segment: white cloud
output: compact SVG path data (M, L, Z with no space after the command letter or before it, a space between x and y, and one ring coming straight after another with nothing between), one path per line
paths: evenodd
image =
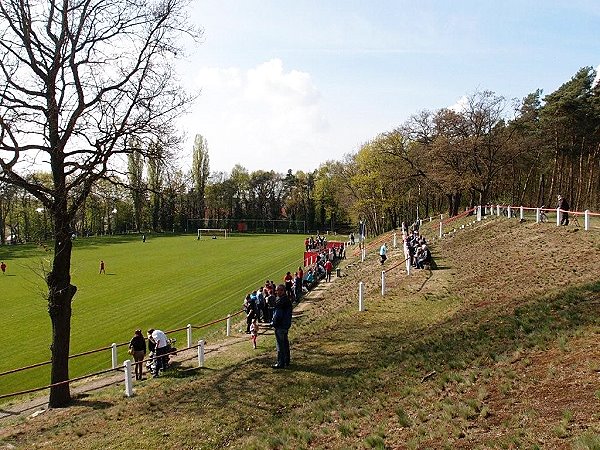
M245 71L238 68L202 68L195 77L197 86L203 91L192 114L185 119L189 142L198 132L207 139L212 170L229 171L237 162L251 171L260 169L284 172L288 170L314 170L324 159L324 141L328 140L329 127L322 110L321 96L309 73L296 70L285 70L282 60L272 59ZM191 142L186 148L185 152L191 151Z
M452 105L448 107L448 109L457 113L460 113L466 111L468 104L468 99L466 95L464 95L458 99L455 104Z

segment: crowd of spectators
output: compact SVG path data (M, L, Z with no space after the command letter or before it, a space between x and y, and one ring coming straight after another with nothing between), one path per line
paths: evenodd
M336 247L327 245L327 241L324 236L319 235L315 238L307 237L304 245L308 250L317 253L316 258L305 271L301 265L293 275L289 270L282 279L288 299L297 304L303 295L313 288L320 280L326 278L329 282L335 262L339 259L345 258L345 246ZM276 294L276 283L272 280L266 280L264 284L246 295L243 304L243 308L246 314L246 333L251 334L251 326L254 320L263 323L271 323L274 309Z
M305 239L304 243L306 251L313 251L318 250L327 246L327 241L326 237L318 233L316 237L310 236Z
M413 231L406 236L405 240L410 260L412 266L418 269L430 268L432 263L432 257L431 252L427 245L425 237L419 234L418 229L413 229Z

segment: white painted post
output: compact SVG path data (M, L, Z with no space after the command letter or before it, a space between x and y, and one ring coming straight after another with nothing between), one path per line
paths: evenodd
M116 343L112 343L111 347L112 359L112 369L116 369L117 367L118 362L117 347Z
M132 367L131 360L127 359L129 360L124 361L124 365L125 387L125 393L126 397L131 397L133 396L132 377Z
M396 248L397 246L397 235L395 231L393 234L393 248Z
M500 217L501 214L500 207L501 209L500 205L496 205L497 216Z
M589 210L585 210L584 213L584 229L587 231L589 231L589 215L590 211Z
M198 366L200 367L204 367L205 352L204 351L205 341L203 340L199 340L198 343Z
M360 312L364 311L363 294L364 296L364 284L361 280L361 282L359 282L359 307L358 307Z
M536 223L540 223L541 213L541 208L536 208Z
M227 315L226 328L226 335L228 338L231 334L231 315L229 314Z
M406 269L407 275L410 275L411 271L411 264L410 257L408 254L406 257Z
M556 225L559 226L560 226L560 218L561 220L560 213L561 209L558 207L556 211L557 211Z
M507 215L509 219L512 218L512 212L511 207L509 204L507 207Z
M430 223L431 222L433 218L431 215L429 218Z
M439 238L442 238L443 234L443 224L440 220L439 227Z
M385 271L382 271L381 274L381 295L384 296L386 291L385 280Z
M189 324L187 326L187 347L190 348L192 347L192 326L193 325Z
M520 206L520 220L523 220L524 218L524 207L522 206Z
M361 251L361 262L365 262L364 261L366 258L366 249L363 247Z
M483 207L479 206L477 208L477 221L481 221L482 219L482 208Z

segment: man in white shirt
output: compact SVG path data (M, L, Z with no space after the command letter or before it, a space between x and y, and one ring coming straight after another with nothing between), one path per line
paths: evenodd
M169 351L168 341L166 335L163 331L156 329L148 329L148 338L155 346L154 353L155 351L155 358L156 358L153 371L153 376L158 378L160 370L166 370L166 362L167 357L165 356Z

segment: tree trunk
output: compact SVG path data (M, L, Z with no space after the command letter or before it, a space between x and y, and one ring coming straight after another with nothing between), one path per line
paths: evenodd
M52 269L46 278L49 291L48 298L48 309L52 325L52 335L51 354L52 361L51 384L60 383L69 379L68 359L70 347L71 303L77 288L70 284L70 268L72 245L66 211L66 200L63 210L55 215L55 249ZM71 401L69 383L63 383L50 388L49 406L54 408L67 406Z

